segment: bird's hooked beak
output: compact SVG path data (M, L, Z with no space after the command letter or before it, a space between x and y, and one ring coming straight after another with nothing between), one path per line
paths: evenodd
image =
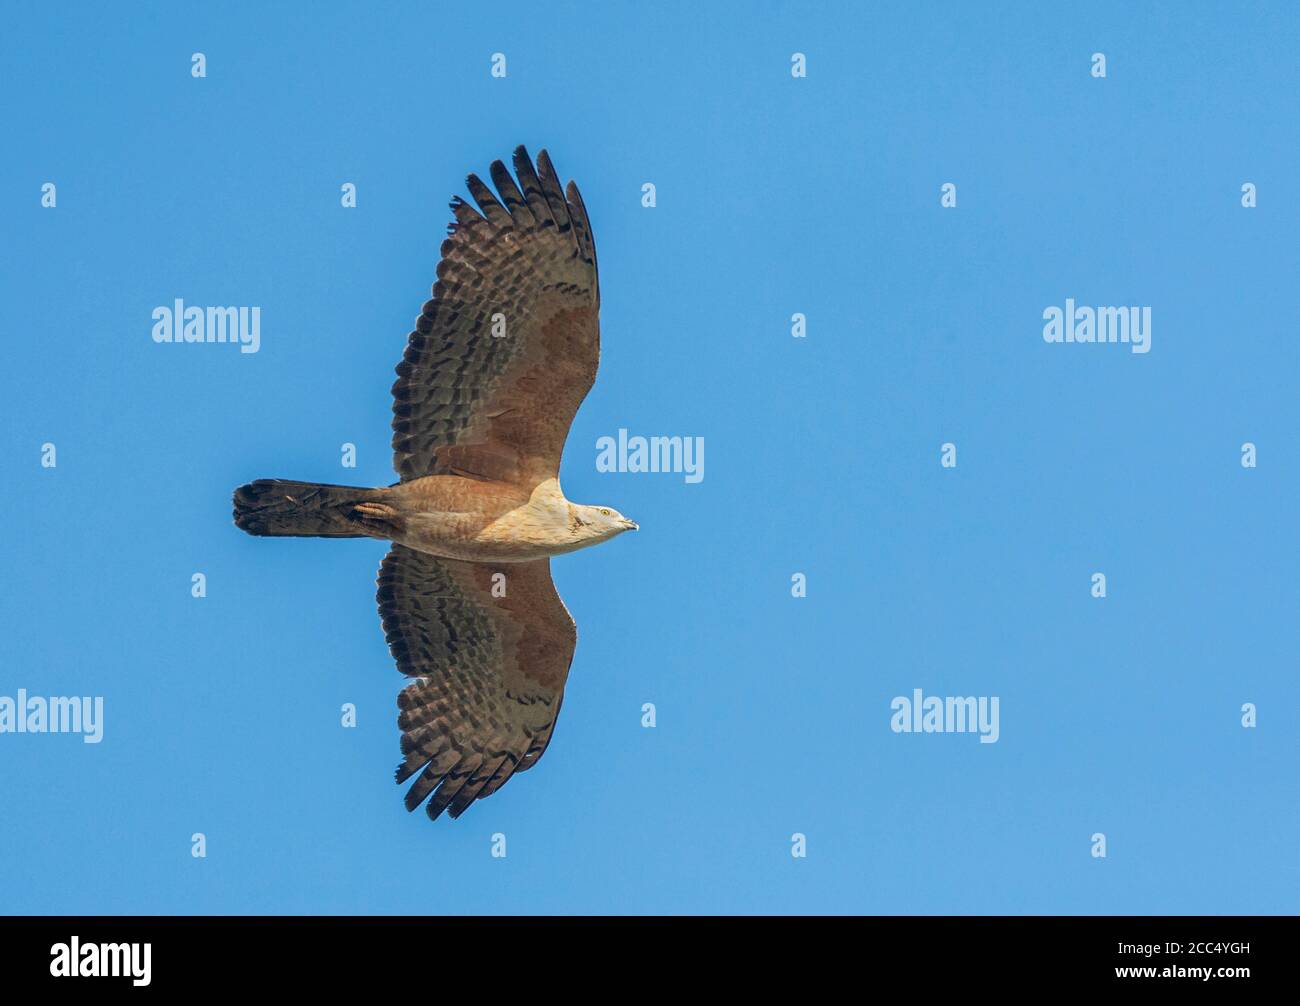
M624 525L625 529L634 531L639 530L639 525L635 522L628 519L624 518Z

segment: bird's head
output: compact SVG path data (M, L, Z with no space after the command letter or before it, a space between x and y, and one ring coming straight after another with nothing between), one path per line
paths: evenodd
M638 525L614 509L602 506L582 505L574 507L574 518L579 526L575 529L581 537L603 541L614 537L626 531L639 529Z

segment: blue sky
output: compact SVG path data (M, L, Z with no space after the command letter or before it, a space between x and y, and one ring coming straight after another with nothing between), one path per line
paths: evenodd
M1297 755L1297 202L1300 150L1293 5L1099 4L1071 14L1040 5L550 4L500 4L490 14L467 5L157 5L129 18L92 4L12 10L1 44L7 141L0 167L5 563L0 694L103 695L105 738L0 734L0 909L7 912L504 913L538 912L1293 913L1300 891ZM580 182L600 249L604 354L599 380L574 422L561 476L569 498L620 508L642 532L553 563L581 636L555 740L539 766L453 822L406 814L397 786L396 674L373 606L380 542L251 539L230 524L230 490L255 476L388 484L391 371L433 279L450 196L518 144L549 149L561 174ZM261 352L153 343L150 311L174 300L262 307ZM1151 306L1152 350L1044 343L1042 310L1065 303ZM1000 739L892 733L890 701L917 688L932 696L999 696ZM616 432L704 437L706 476L597 473L595 442ZM357 445L356 471L339 466L341 443ZM190 77L191 52L206 54L207 78ZM642 702L656 703L658 727L640 727ZM342 183L357 184L357 208L339 206ZM790 76L791 53L807 54L807 78ZM506 53L508 77L489 75L492 53ZM957 208L940 208L943 183L957 185ZM344 702L358 707L356 729L338 724ZM807 338L790 337L794 312L808 316ZM1107 77L1090 76L1092 53L1106 53ZM1095 571L1107 574L1108 597L1090 596ZM190 856L192 833L207 836L207 858ZM191 598L193 572L207 575L207 597ZM792 573L807 575L807 597L791 597Z

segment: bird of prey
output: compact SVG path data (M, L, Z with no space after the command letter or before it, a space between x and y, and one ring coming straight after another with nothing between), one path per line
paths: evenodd
M273 479L255 481L234 491L234 523L252 536L369 537L393 542L379 569L377 600L387 641L399 671L411 679L398 696L402 759L395 773L398 784L413 779L404 799L408 811L424 804L431 820L447 810L453 818L537 762L551 741L576 643L576 626L551 582L550 557L600 543L638 526L611 507L574 504L565 498L558 479L562 450L575 413L595 380L599 355L599 296L596 254L586 208L573 181L564 189L545 150L534 165L522 145L514 153L516 180L499 160L490 166L496 194L475 174L466 179L477 209L457 196L430 299L415 322L392 389L394 466L401 480L387 487L361 488Z

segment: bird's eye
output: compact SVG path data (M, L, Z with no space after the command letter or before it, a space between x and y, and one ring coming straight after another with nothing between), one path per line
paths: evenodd
M599 512L604 516L609 516L612 512L606 508L601 508Z

